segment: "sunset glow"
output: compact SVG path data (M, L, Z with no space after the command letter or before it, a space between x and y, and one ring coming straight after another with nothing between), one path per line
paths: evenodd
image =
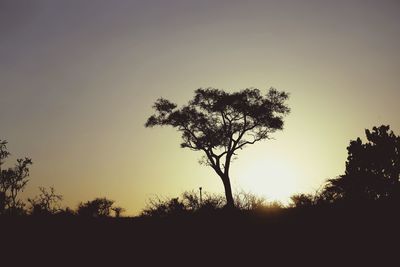
M243 190L252 192L256 194L264 197L269 201L279 201L286 205L293 194L298 193L298 184L299 182L297 177L304 177L301 172L300 174L295 166L284 161L271 161L271 162L260 160L256 160L255 162L250 164L242 171L238 173L238 177L240 177L241 183L243 186Z

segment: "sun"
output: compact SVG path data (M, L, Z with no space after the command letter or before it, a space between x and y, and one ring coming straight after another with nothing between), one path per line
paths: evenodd
M257 160L241 166L237 172L237 178L235 179L236 187L253 193L259 196L265 197L268 202L273 201L278 201L284 204L288 204L292 195L298 192L298 186L299 168L291 162L286 162L280 159L274 160L269 159L267 160Z

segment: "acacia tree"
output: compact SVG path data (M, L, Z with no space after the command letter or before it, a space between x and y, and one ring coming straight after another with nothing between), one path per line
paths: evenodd
M271 88L264 96L257 88L244 89L238 92L229 93L219 89L210 88L204 89L200 88L195 91L195 96L188 104L180 108L175 104L163 98L158 99L153 106L155 114L149 117L145 125L147 127L170 125L182 133L182 140L181 147L204 152L205 156L203 162L207 165L211 166L223 182L228 207L234 207L234 199L233 199L229 173L232 160L238 150L262 140L270 138L271 133L283 129L283 117L291 111L285 102L288 98L288 93Z

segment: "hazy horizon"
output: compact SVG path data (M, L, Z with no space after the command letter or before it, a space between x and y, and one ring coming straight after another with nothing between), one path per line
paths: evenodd
M291 113L285 120L284 130L274 135L275 139L256 144L241 151L232 166L232 183L234 191L247 190L272 200L287 201L290 195L301 192L307 193L317 190L325 180L343 174L349 141L364 136L364 129L388 124L396 134L400 134L399 101L400 65L400 1L372 1L193 1L38 1L0 1L0 108L1 140L7 140L11 156L6 165L13 164L16 157L32 157L31 177L23 197L38 194L38 186L53 186L64 198L63 204L75 208L79 202L105 196L126 209L128 215L137 214L152 196L176 196L186 190L197 190L200 185L205 191L223 193L222 183L210 168L197 164L202 154L179 148L180 134L170 128L145 129L144 124L152 112L152 105L157 98L163 97L182 105L192 98L194 90L201 87L212 87L232 91L253 87L266 91L271 87L289 92Z

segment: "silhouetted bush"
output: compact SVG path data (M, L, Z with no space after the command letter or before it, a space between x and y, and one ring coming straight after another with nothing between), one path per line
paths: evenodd
M194 191L185 191L180 198L164 198L156 197L149 200L146 206L141 212L140 216L149 217L162 217L182 215L192 214L196 213L209 214L225 209L226 205L226 198L222 195L204 193L201 201L198 194ZM234 195L236 205L235 208L238 211L268 211L281 209L284 206L279 202L273 202L269 203L263 198L255 195L251 193L243 191Z
M158 197L150 199L149 200L145 208L141 211L141 216L148 217L165 217L171 215L181 215L187 212L188 210L184 203L177 198L159 199L161 198Z
M63 209L59 209L54 215L58 216L67 217L76 216L77 214L78 213L74 210L68 207L67 207Z
M194 211L200 211L198 210L206 211L217 210L223 208L226 204L226 200L224 196L216 194L212 194L205 192L204 192L201 200L200 197L194 190L190 191L185 191L182 195L183 202L187 210Z
M114 212L116 218L117 218L121 217L121 215L124 211L125 213L125 209L121 207L113 207L112 209Z
M93 218L104 217L109 217L111 213L112 209L112 206L115 202L104 197L102 198L95 198L95 199L91 201L87 201L86 203L80 203L78 207L77 214L80 216Z
M316 203L315 199L317 198L313 195L309 194L297 194L292 196L291 197L291 202L292 200L291 207L298 208L310 207L315 205Z
M33 198L28 198L28 202L29 202L31 206L30 209L30 213L33 215L52 215L60 211L60 208L59 203L62 199L62 195L57 195L55 192L54 188L52 186L48 191L47 189L43 187L39 187L40 193L39 195Z
M258 196L248 192L242 191L236 194L235 195L235 199L236 207L241 210L245 210L249 211L253 210L259 210L267 208L267 206L266 199Z
M6 197L5 192L0 192L0 215L4 214L6 209Z
M226 205L226 199L223 195L213 194L204 194L204 197L198 210L199 211L205 212L209 212L219 210L225 207Z

